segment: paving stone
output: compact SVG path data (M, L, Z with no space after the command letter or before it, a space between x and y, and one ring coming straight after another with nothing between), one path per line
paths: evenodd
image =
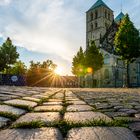
M67 108L68 113L69 112L74 111L90 111L94 109L90 106L88 105L69 105Z
M48 101L50 102L44 102L43 105L62 105L62 102L54 102Z
M64 97L64 93L58 93L53 96L51 97L53 98L56 99L54 98L59 99L63 99Z
M63 140L62 135L58 129L56 128L39 128L35 129L8 129L0 131L0 140Z
M136 122L129 124L129 128L134 132L140 132L140 122Z
M65 112L64 119L64 120L75 123L82 122L83 123L94 120L96 121L103 120L107 122L111 121L112 119L105 115L99 112L67 112L66 114Z
M60 99L48 99L48 102L62 102L64 100Z
M4 103L12 105L22 105L30 107L34 107L37 106L37 103L35 102L23 100L17 99L13 99L15 100L9 100L4 102Z
M41 99L43 98L47 98L46 99L50 96L40 95L34 95L31 97Z
M67 101L67 103L77 105L83 105L87 104L83 101L79 100L80 101Z
M14 107L7 105L0 105L0 112L7 113L11 113L15 115L21 115L25 113L26 111L25 110Z
M129 115L138 113L137 112L137 111L133 109L121 109L117 111L122 112L124 112L128 114Z
M1 128L9 123L7 122L10 122L10 119L4 117L0 117L0 128Z
M96 109L105 109L112 108L114 106L107 104L109 103L95 103Z
M79 101L79 99L77 98L70 98L68 97L64 99L67 101Z
M23 116L22 116L13 124L24 123L29 123L33 121L42 121L46 123L47 124L48 124L55 121L59 121L60 119L60 114L57 112L48 112L42 113L38 112L40 113L28 113Z
M114 106L114 109L123 109L125 107L123 106Z
M36 111L53 111L51 112L56 111L61 111L63 108L63 106L59 105L50 105L48 106L38 106L33 109Z
M40 101L40 99L31 97L23 97L23 99L31 101L38 102Z
M114 117L124 117L128 116L128 114L124 112L104 112L104 114L106 114L108 116L113 118Z
M13 99L18 98L20 98L20 96L18 96L11 94L4 93L0 93L0 99L1 101Z
M68 133L66 140L138 140L130 130L126 128L114 127L89 127L91 128L87 127L82 127L84 128L77 128L71 129Z

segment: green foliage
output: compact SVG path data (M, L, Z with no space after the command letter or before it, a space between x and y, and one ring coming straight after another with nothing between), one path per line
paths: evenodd
M139 32L135 27L132 22L131 22L128 14L125 15L127 16L125 16L120 24L118 32L116 34L114 44L115 42L116 50L117 54L120 55L121 59L127 61L127 63L131 63L136 60L136 58L140 57L140 39Z
M86 66L87 67L88 67L92 68L93 72L95 72L101 68L102 68L103 64L103 57L101 53L100 53L98 48L96 46L94 41L91 41L91 42L86 51L85 56L86 64L85 62Z
M100 53L98 48L96 46L94 42L95 41L91 41L91 42L86 51L84 53L82 48L81 46L79 50L76 55L77 56L74 56L72 64L72 73L75 75L79 76L83 76L87 74L88 73L89 73L88 69L91 71L89 72L93 72L92 73L98 70L102 67L103 63L103 57L101 53Z
M8 112L0 112L0 116L7 117L5 118L10 118L12 120L16 120L19 116L20 115L16 115L12 113Z
M20 61L16 61L18 62L14 63L13 67L12 65L11 68L7 69L5 69L3 73L5 73L5 75L8 70L8 74L17 75L25 75L27 70L27 69L24 63Z
M118 32L116 34L114 43L115 45L115 49L117 53L121 58L121 59L125 61L127 68L127 85L125 86L130 87L130 83L129 68L129 64L133 62L139 57L140 57L140 39L139 32L135 27L132 22L131 22L128 14L125 15L127 16L125 16L120 24Z
M74 56L72 64L72 72L74 75L81 76L85 75L85 71L84 64L85 58L84 53L82 47L80 47L80 48L76 55Z
M66 136L69 130L73 128L88 127L101 126L106 127L104 126L110 127L114 126L115 127L128 127L128 125L127 125L129 121L125 120L115 120L108 122L101 120L97 120L87 121L86 123L80 122L74 123L76 122L69 122L64 120L60 121L57 121L47 124L40 120L36 121L26 122L16 124L11 127L14 128L38 128L46 126L49 127L54 127L59 128L59 129L64 137Z
M41 63L39 62L34 63L36 62L31 61L30 63L30 67L27 72L27 81L28 85L33 86L50 86L52 81L52 79L54 75L54 71L57 66L58 65L54 64L52 60L48 60Z
M11 38L7 38L7 39L0 48L0 71L1 71L10 67L10 65L14 64L19 56L18 52L17 54L16 46L13 45L11 40L9 39Z
M45 122L44 122L40 120L37 121L25 122L24 122L16 124L15 124L10 128L40 128L45 126L46 125Z

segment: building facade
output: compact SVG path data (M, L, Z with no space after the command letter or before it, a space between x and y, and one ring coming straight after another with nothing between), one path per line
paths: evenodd
M115 55L114 48L114 38L119 26L120 21L123 19L124 15L122 12L115 18L114 17L113 10L112 10L101 0L97 0L97 1L86 13L86 45L88 48L89 41L94 40L97 47L99 47L104 57L104 65L102 69L98 71L94 74L94 80L92 80L91 76L87 75L85 77L85 81L83 81L84 85L82 86L87 87L124 87L126 84L126 68L125 64L121 59L120 61L119 56ZM132 64L130 64L129 73L130 71L130 82L131 86L135 87L140 86L140 59L138 59Z

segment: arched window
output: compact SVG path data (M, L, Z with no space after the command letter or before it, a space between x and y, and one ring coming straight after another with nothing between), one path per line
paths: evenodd
M107 69L105 69L104 74L105 79L109 79L109 70Z
M104 64L110 64L110 57L107 53L104 57Z
M107 11L105 9L105 18L107 18Z
M98 11L96 9L95 14L95 19L99 18L98 17Z
M98 23L96 21L95 23L95 28L99 27L98 26Z
M93 20L93 13L91 11L90 16L90 20Z
M93 24L91 24L91 32L93 29Z
M110 21L110 13L108 13L108 18Z

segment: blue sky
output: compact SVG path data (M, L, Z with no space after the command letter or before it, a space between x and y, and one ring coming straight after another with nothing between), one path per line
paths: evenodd
M47 59L51 59L63 70L63 74L71 74L71 63L73 56L81 46L85 49L85 37L86 33L85 28L85 13L97 0L0 0L0 42L2 37L4 39L9 36L13 41L15 45L19 46L18 51L20 54L20 59L26 63L26 65L29 65L29 61L33 60L38 61L42 61ZM123 4L123 13L129 13L131 19L134 23L136 27L140 29L140 22L139 18L140 10L140 0L122 0ZM103 0L114 12L114 16L118 15L120 11L121 7L121 0Z

